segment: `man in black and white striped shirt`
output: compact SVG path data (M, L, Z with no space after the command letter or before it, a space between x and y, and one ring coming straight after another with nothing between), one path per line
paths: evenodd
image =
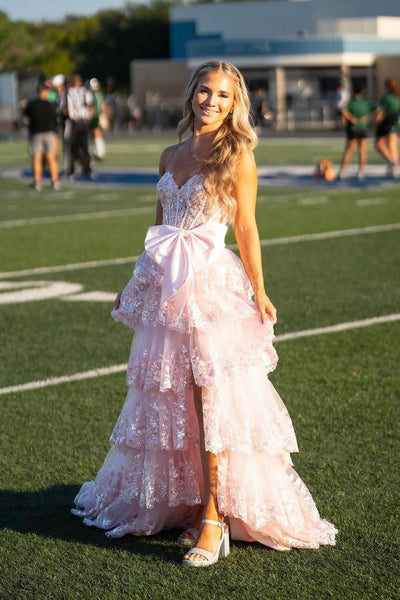
M73 176L75 167L75 161L79 161L82 166L84 176L89 177L91 173L89 149L90 120L94 114L93 99L92 92L84 87L82 83L82 77L78 74L74 74L72 78L72 84L66 92L61 103L61 109L67 117L66 127L66 131L69 136L69 150L70 154L69 158L66 162L67 166L66 176Z

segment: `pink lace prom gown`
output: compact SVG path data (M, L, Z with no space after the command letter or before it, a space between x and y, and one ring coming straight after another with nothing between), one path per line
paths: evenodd
M227 228L218 212L209 210L202 175L194 175L180 189L169 171L158 182L158 192L163 208L163 225L149 228L145 242L145 251L138 260L132 277L123 292L119 309L112 312L113 317L135 330L127 372L127 399L111 436L112 447L94 482L86 482L76 497L73 513L84 518L84 523L107 530L107 536L118 537L128 534L149 535L170 528L183 528L192 524L197 505L203 501L203 478L200 457L198 424L193 402L193 384L202 387L205 442L207 450L218 455L218 507L228 517L232 539L260 542L279 551L293 547L316 548L323 544L334 544L336 531L333 525L321 519L310 493L292 467L290 454L298 449L289 413L266 375L276 367L277 355L272 345L273 328L271 323L262 324L252 298L252 291L242 263L223 243Z

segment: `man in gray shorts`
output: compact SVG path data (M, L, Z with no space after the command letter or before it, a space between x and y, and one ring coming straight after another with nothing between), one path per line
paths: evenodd
M30 101L25 110L25 114L28 118L29 122L29 146L33 162L33 175L34 179L33 186L39 192L42 188L42 178L43 156L46 160L49 168L53 189L59 190L59 178L54 146L54 126L56 115L56 108L55 104L48 102L47 99L48 89L44 86L39 86L39 90L38 97Z

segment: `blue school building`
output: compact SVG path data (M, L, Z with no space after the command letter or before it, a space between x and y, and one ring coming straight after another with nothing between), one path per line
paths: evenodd
M206 60L220 59L232 62L242 70L251 91L263 90L274 117L276 128L290 127L291 123L331 122L334 117L335 97L339 85L350 91L352 83L364 85L366 96L376 100L382 92L385 77L400 77L400 2L396 0L273 0L273 1L218 3L175 6L170 11L170 61L132 61L132 84L139 101L147 103L162 99L165 107L171 107L180 101L183 88L190 72Z

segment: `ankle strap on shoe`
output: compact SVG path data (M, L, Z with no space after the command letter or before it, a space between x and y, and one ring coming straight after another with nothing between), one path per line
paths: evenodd
M224 521L218 521L207 519L202 519L202 523L205 524L209 524L221 527L222 529L224 526Z

